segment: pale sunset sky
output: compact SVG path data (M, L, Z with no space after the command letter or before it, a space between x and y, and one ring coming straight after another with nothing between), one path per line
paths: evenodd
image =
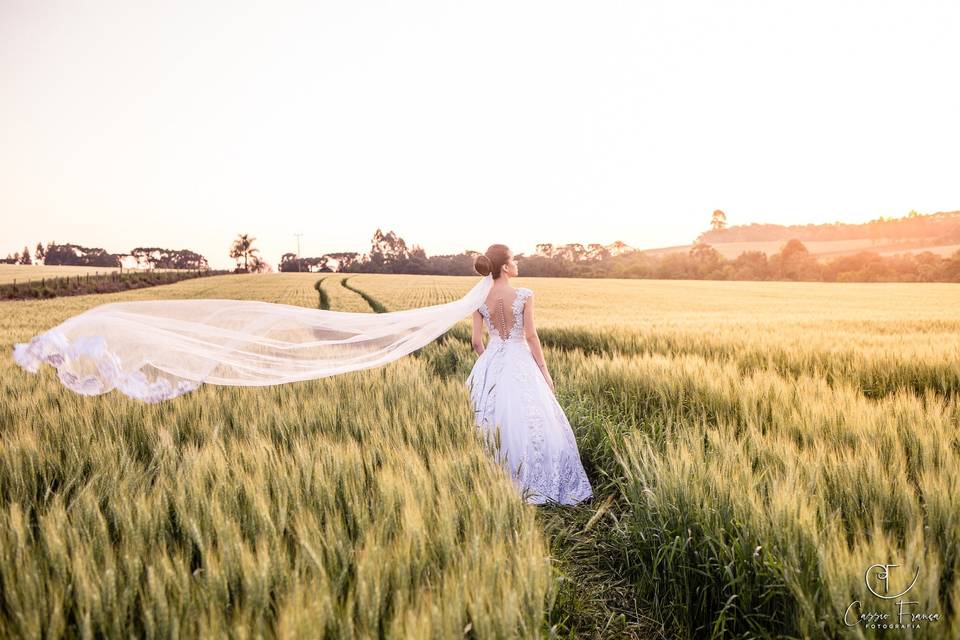
M429 255L480 250L497 241L531 254L537 242L625 243L642 248L686 244L707 227L713 209L725 210L729 224L847 222L960 209L960 84L957 80L960 3L915 1L597 2L242 2L93 0L0 0L0 256L51 241L101 247L118 254L139 246L192 249L206 256L212 267L232 267L227 250L238 233L249 233L274 269L302 232L301 255L367 250L377 226L423 246Z

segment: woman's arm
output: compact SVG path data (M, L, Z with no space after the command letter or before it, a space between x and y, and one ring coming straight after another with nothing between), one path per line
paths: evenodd
M551 390L555 393L554 383L550 374L547 368L541 345L534 321L534 298L532 293L525 301L523 317L524 331L526 339L534 358Z
M474 310L473 314L472 344L478 356L483 354L484 347L482 340L482 316L478 310Z

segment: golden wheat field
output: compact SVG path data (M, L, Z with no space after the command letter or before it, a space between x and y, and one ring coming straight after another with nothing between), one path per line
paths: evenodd
M0 264L0 284L38 282L42 279L47 279L82 276L93 276L97 274L101 275L121 271L118 267L92 267L68 265L24 265ZM124 268L122 272L129 273L146 271L142 269ZM160 271L175 271L173 270L156 270Z
M526 506L477 439L465 381L474 360L469 317L424 349L381 368L274 387L204 387L170 402L146 405L115 392L88 398L63 389L49 365L33 376L12 362L12 346L92 306L111 301L174 298L242 298L368 313L441 303L463 296L478 277L284 273L216 276L118 294L0 302L0 335L5 355L0 370L0 637L475 638L550 637L660 638L791 637L960 637L960 287L954 284L733 282L518 278L513 284L534 290L536 322L560 403L571 421L596 497L574 508ZM910 617L898 617L897 599L882 599L873 565L887 565L889 594L902 592Z

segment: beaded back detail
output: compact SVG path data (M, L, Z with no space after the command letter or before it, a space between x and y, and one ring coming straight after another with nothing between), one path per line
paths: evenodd
M502 298L495 303L492 311L487 307L486 302L481 303L479 310L485 320L491 336L497 335L501 340L517 339L523 335L523 312L525 301L533 293L529 288L521 287L516 289L516 296L511 306L511 312L509 319L503 308ZM509 328L505 325L509 322L511 323Z

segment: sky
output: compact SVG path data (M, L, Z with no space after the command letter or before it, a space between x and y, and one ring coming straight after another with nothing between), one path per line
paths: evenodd
M324 2L0 0L0 256L51 241L101 247L118 254L143 245L196 250L215 267L230 268L229 245L239 233L249 233L270 265L299 246L304 257L339 251L368 252L374 229L390 230L434 256L506 243L517 253L533 253L536 243L626 243L640 249L685 244L707 229L713 209L726 211L728 224L848 222L960 209L960 82L956 82L960 2L739 1L547 2Z

